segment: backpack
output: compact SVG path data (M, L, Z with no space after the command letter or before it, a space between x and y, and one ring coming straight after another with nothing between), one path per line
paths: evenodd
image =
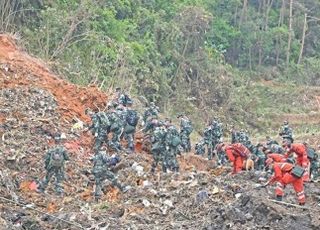
M133 110L128 110L127 113L126 118L126 122L130 125L135 127L138 123L139 118L137 112Z
M54 151L51 153L49 165L51 167L62 167L64 162L64 156L63 151L59 149L59 150Z
M299 166L295 165L292 170L291 172L293 176L298 177L296 178L300 178L304 175L305 169Z
M129 134L134 132L135 131L135 127L129 124L130 125L126 125L124 128L124 133Z
M236 152L242 157L247 158L250 154L250 150L243 145L239 143L235 144L233 144L234 147L233 148L235 151Z
M111 132L115 132L122 128L122 124L123 122L120 117L116 112L113 112L110 116L111 123L110 130Z
M171 141L171 145L175 147L176 147L181 144L181 140L180 137L175 135L172 139Z
M312 148L307 148L307 156L309 160L314 160L316 158L316 154L314 149Z

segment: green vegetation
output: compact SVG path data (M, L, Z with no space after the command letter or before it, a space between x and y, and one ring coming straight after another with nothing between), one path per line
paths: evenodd
M272 117L276 114L298 113L309 112L311 108L308 103L301 106L304 99L301 95L301 90L306 90L303 85L320 86L320 41L320 2L312 0L187 0L47 0L5 0L0 2L0 30L20 34L21 42L28 51L48 62L57 73L66 77L72 82L82 85L94 83L104 90L119 84L132 94L143 95L148 99L156 101L166 113L172 115L182 111L189 113L194 120L199 120L198 127L215 115L221 116L224 121L233 122L240 126L249 126L259 132L270 127ZM313 97L309 91L307 98Z

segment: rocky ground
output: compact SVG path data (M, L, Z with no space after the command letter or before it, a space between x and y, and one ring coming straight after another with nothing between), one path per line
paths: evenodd
M94 201L92 195L94 185L90 171L92 166L90 161L92 141L91 135L83 131L82 123L89 121L83 111L87 108L104 108L108 96L93 87L81 88L68 83L58 78L47 69L43 63L18 49L10 37L0 35L0 191L0 229L165 229L276 229L280 228L295 229L320 229L320 190L319 183L306 184L307 204L304 208L273 202L274 187L257 188L259 173L245 172L233 177L229 174L230 168L227 166L223 168L215 167L213 163L191 153L179 157L182 172L178 175L172 174L164 175L158 172L154 175L149 173L151 160L150 155L142 150L128 156L122 155L122 161L114 170L118 173L120 181L127 185L131 185L132 189L125 193L121 193L106 182L105 194L99 202ZM51 184L45 194L37 194L36 183L45 175L43 157L46 150L53 142L52 136L57 132L63 132L68 136L65 145L73 159L66 166L65 197L56 197ZM295 195L292 188L287 188L284 202L296 204ZM319 140L313 135L314 142Z

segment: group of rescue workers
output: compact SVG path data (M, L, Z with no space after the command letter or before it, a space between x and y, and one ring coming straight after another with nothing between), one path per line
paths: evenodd
M93 163L92 173L95 179L95 198L99 199L103 193L102 188L103 183L107 178L115 186L124 192L130 188L121 184L111 169L120 162L120 154L132 154L135 150L135 136L139 120L142 127L138 132L143 132L146 141L150 142L153 161L151 168L153 174L160 164L164 173L171 172L179 173L179 167L177 155L191 151L190 135L194 129L192 123L186 115L181 114L176 117L180 120L180 130L167 118L160 121L159 114L159 108L152 101L145 110L141 119L137 111L132 108L133 100L119 88L116 88L115 97L107 106L106 111L94 112L88 109L85 113L91 117L91 125L87 127L94 137L93 151L94 155L91 159ZM267 136L265 144L253 145L247 131L243 130L237 131L233 126L231 130L231 144L223 143L223 125L215 117L204 130L201 140L195 144L195 154L202 156L207 155L208 160L215 160L218 165L223 165L230 161L233 166L232 174L236 174L245 169L248 162L252 162L251 169L260 171L273 172L272 176L264 186L277 182L276 199L281 200L284 194L284 188L291 183L297 195L299 204L305 204L304 182L316 181L320 173L320 166L316 150L312 148L306 143L294 143L292 130L286 120L278 133L282 138L281 144ZM66 137L60 134L55 137L57 145L47 151L45 158L46 177L39 184L39 191L44 192L52 176L56 175L55 187L58 194L63 195L63 188L61 184L64 179L64 162L70 158L61 141Z

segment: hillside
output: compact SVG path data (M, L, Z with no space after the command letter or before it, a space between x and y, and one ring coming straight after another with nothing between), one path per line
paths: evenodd
M320 195L319 182L306 185L308 205L304 209L274 203L268 199L273 196L273 189L255 189L258 175L247 172L232 178L228 173L231 168L213 168L210 162L192 154L180 156L179 161L182 169L180 175L150 175L151 156L147 153L141 152L128 156L122 156L122 161L117 170L121 181L133 188L123 194L109 185L100 203L94 202L92 197L93 185L90 162L92 139L91 135L80 130L71 129L77 118L87 123L89 118L84 115L85 108L104 108L109 96L94 87L80 87L69 83L53 74L42 61L30 56L17 47L10 36L0 34L0 132L1 136L0 155L0 222L3 229L143 229L271 229L278 228L301 229L319 229L320 225L318 204ZM35 193L35 182L44 176L43 156L45 151L52 143L52 136L57 130L66 133L68 141L64 144L71 154L71 160L67 165L67 179L64 185L66 194L63 198L55 196L51 184L46 195ZM308 119L311 124L316 124L318 113L311 112L303 114L284 114L274 119L279 122L285 117L294 120L294 125L302 125L300 118ZM291 190L286 202L295 203L295 195Z

